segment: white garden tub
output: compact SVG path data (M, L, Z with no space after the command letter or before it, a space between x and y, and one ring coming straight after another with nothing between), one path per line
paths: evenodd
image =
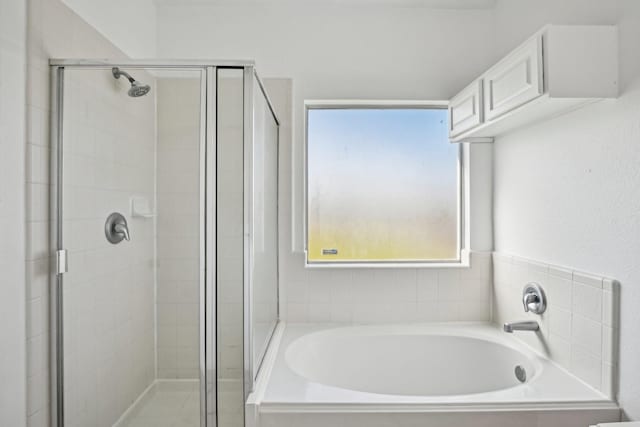
M534 352L512 336L488 324L436 324L338 327L331 325L289 324L280 328L247 406L247 427L312 427L328 425L332 427L380 426L476 426L480 425L505 426L587 426L599 422L619 420L619 411L616 405L599 392L544 357ZM525 376L516 377L516 367Z

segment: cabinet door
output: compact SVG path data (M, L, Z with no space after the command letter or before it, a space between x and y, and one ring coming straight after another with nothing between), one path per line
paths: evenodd
M453 138L477 126L483 122L482 105L482 89L483 83L482 79L478 79L455 96L450 100L448 109L449 113L449 137Z
M543 94L543 79L542 36L536 36L525 43L489 70L484 76L485 83L484 89L485 120L490 121L521 106Z

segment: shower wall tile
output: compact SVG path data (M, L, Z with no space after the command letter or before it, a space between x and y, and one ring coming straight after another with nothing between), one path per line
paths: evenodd
M157 214L158 218L157 235L157 335L158 379L196 379L199 375L198 329L199 297L199 201L199 144L200 82L198 78L166 78L157 79L157 130L158 134L157 163Z
M40 368L39 359L26 360L26 344L41 348L41 341L27 343L29 337L24 319L30 309L28 301L33 298L25 287L25 246L25 204L29 198L25 182L18 177L28 175L25 169L26 111L25 86L26 57L25 53L27 20L25 2L20 0L3 0L0 4L0 223L3 227L0 243L0 269L2 273L0 284L0 382L4 387L0 386L0 426L25 426L28 408L32 408L27 401L26 394L31 388L26 376L33 379Z
M491 253L472 252L471 268L465 269L413 269L336 269L304 268L304 254L284 253L289 260L281 264L281 295L286 308L282 317L291 322L326 322L359 323L466 321L489 321L491 314Z
M493 320L498 323L526 320L537 320L541 329L539 334L523 333L514 333L514 335L535 349L546 355L593 387L615 399L616 387L618 321L619 285L615 280L575 270L569 267L550 265L506 254L493 253L494 272L493 289ZM522 290L527 282L537 282L543 287L548 299L547 311L541 315L525 313L522 308Z

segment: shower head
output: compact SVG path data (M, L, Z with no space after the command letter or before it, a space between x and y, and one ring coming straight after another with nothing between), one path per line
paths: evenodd
M132 97L140 97L146 95L151 89L151 87L140 82L134 79L131 75L126 72L121 70L117 67L112 67L112 73L114 78L118 79L122 76L124 76L130 81L131 87L128 92L128 95Z
M128 92L128 95L132 97L138 97L146 95L151 89L152 88L148 85L144 85L137 81L133 81L131 84L131 87Z

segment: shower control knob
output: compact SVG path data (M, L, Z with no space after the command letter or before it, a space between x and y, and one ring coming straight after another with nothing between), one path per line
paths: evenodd
M531 282L526 284L523 290L522 298L524 310L526 312L531 312L535 314L542 314L546 309L547 302L546 300L546 296L542 288L539 284L534 282Z
M114 212L109 215L105 223L105 235L108 241L113 244L117 244L124 240L130 241L130 235L127 222L124 216L118 212Z

